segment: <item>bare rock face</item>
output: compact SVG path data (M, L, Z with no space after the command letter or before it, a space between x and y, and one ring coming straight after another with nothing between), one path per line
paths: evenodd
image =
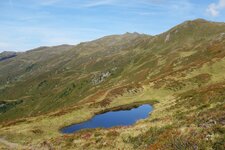
M92 79L92 81L91 81L93 85L95 85L99 84L103 82L112 75L112 73L116 71L117 69L117 67L115 67L113 68L108 71L99 73L95 75L94 76Z
M99 84L105 81L111 74L108 70L107 72L105 72L95 75L93 79L92 80L92 84L95 85Z
M169 42L170 38L170 34L171 33L167 34L166 39L165 37L165 42Z

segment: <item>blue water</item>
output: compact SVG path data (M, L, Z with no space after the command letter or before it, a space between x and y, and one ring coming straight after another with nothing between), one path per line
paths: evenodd
M95 116L89 120L88 121L77 124L71 125L67 127L62 128L61 131L63 133L73 133L78 131L82 129L102 128L108 128L118 126L126 126L134 124L137 120L144 119L148 117L150 112L152 111L152 106L146 104L130 110L124 110L108 112L103 114L100 114Z

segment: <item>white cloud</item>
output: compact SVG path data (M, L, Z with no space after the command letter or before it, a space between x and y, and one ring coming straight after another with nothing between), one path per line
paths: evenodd
M225 9L225 0L218 0L220 1L216 3L212 3L208 6L207 11L211 16L215 17L219 15L221 10L224 9Z

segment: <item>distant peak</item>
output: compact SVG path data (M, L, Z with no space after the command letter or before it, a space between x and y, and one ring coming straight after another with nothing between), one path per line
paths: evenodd
M201 18L196 19L192 20L192 22L210 22L206 20Z
M140 35L139 34L138 32L126 32L125 35L127 34L128 35L132 35L130 34L134 35L132 34L136 35Z
M198 24L207 23L211 22L204 19L200 18L192 20L188 20L181 24L187 25L185 24L194 24L192 23L196 24L196 23Z
M17 52L11 51L2 51L4 52L0 52L0 54L12 54Z
M224 23L222 22L217 22L209 21L204 19L198 18L199 19L189 20L184 22L177 26L182 27L188 27L197 26L195 25L199 26L206 25L204 24L211 25L224 25Z
M124 34L121 35L124 36L136 36L134 37L141 36L151 36L151 35L139 33L137 32L127 32Z

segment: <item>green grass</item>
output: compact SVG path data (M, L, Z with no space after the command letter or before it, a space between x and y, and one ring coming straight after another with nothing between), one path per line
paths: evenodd
M190 22L186 22L164 33L154 37L150 36L128 34L120 36L111 36L95 41L81 44L71 47L60 47L39 49L22 54L5 62L0 62L0 96L1 104L8 103L1 108L0 120L1 124L0 131L0 137L4 137L9 141L15 142L25 146L40 149L47 146L53 146L57 149L147 149L223 149L224 137L224 98L225 67L224 39L218 40L218 36L225 28L223 24L198 20ZM62 127L88 120L96 114L107 111L133 107L142 104L153 104L154 109L149 117L131 126L125 127L117 127L109 129L100 129L86 130L70 135L63 135L59 131ZM94 76L108 71L112 74L96 86L91 82ZM170 33L170 39L166 43L165 38ZM23 100L18 104L16 100ZM110 45L113 40L115 45Z

